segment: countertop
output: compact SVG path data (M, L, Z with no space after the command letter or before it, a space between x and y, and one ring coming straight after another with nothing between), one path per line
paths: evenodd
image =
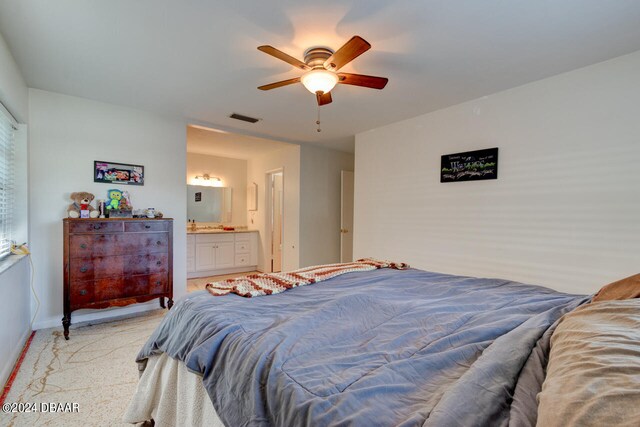
M227 230L217 229L199 229L197 230L187 230L187 234L218 234L241 233L247 233L258 232L258 230L247 229L233 230L225 231Z

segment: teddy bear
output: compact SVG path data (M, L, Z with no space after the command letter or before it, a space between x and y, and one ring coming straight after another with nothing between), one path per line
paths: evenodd
M82 210L89 210L89 218L98 218L99 213L90 203L94 200L94 196L92 193L84 192L74 192L70 194L70 199L74 202L67 208L68 217L73 218L79 218Z

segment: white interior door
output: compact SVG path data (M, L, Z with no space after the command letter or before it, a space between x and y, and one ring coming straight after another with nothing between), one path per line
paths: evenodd
M354 188L354 172L350 171L341 171L341 227L340 231L341 235L341 262L349 262L353 261L353 242Z
M284 201L283 192L283 172L278 172L271 175L272 199L271 203L272 211L272 232L271 236L272 248L272 272L280 272L282 269L282 256L283 234L283 205Z

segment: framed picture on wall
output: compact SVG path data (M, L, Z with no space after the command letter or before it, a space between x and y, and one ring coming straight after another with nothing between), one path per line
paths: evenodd
M94 182L113 184L140 185L144 185L144 167L145 166L101 161L94 161Z
M498 148L487 149L443 155L441 157L441 183L466 181L485 180L497 179L498 175Z

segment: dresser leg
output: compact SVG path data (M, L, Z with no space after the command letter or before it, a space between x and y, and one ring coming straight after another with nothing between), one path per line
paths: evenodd
M64 336L65 340L69 340L69 327L71 323L69 315L65 315L62 319L62 323L64 330Z
M162 309L166 308L165 305L164 297L159 297L159 302Z
M173 301L172 298L168 298L168 302L167 305L169 310L171 309L173 305Z

